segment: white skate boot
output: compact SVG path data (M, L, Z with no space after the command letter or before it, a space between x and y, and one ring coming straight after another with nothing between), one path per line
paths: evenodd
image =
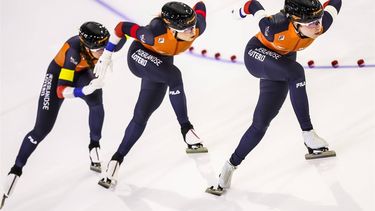
M117 185L118 179L118 173L120 165L120 163L119 162L115 160L111 160L108 164L105 174L104 178L103 178L97 183L103 187L109 189L107 188L113 187L113 188Z
M0 209L4 206L6 198L7 199L12 194L19 179L22 173L22 170L17 167L13 167L8 175L6 179L6 182L4 188L4 192L0 205Z
M99 147L95 147L90 150L89 154L91 162L90 169L93 171L101 173L102 172L101 167L101 162L100 157L101 159L100 153L100 149Z
M202 142L198 135L196 133L193 127L191 126L190 128L186 129L181 129L181 130L184 140L188 146L187 150L186 148L186 153L206 153L208 152L207 148L203 146Z
M303 131L302 135L304 139L304 143L308 150L308 154L305 155L305 159L312 159L337 156L336 155L335 151L330 151L328 148L328 143L323 139L316 134L314 130L309 130L311 131Z
M221 196L225 189L226 189L230 188L231 184L232 175L234 171L237 167L232 165L230 162L231 161L226 161L219 176L218 188L214 188L214 186L212 186L206 189L206 192L216 195Z

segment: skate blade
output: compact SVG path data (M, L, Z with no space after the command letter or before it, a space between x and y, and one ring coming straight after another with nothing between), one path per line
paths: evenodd
M0 208L1 210L4 205L5 203L5 201L8 197L4 194L1 201Z
M90 167L90 171L91 170L95 172L101 173L102 172L101 167L102 166L97 166L91 165Z
M218 188L214 188L214 186L210 186L212 187L208 187L205 192L218 196L220 196L224 193L224 189L219 186Z
M99 185L107 189L109 189L111 185L111 181L110 180L104 181L104 178L102 179L98 182Z
M198 148L194 148L196 149L192 148L186 148L186 153L190 154L193 153L207 153L208 151L209 150L205 147L202 147Z
M315 154L305 154L305 159L307 160L314 159L323 158L330 157L334 157L336 156L336 152L334 151L326 151L324 152L323 152Z

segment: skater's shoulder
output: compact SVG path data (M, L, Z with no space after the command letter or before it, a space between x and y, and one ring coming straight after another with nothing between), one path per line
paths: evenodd
M269 16L268 16L266 20L272 25L275 27L287 27L289 25L290 21L283 12L279 12L273 15Z
M167 27L165 23L162 19L161 17L156 17L152 19L149 25L145 26L147 27L152 31L155 36L158 36L167 33Z
M78 35L71 37L65 42L69 44L71 48L78 49L80 49L80 40Z
M268 39L273 40L273 35L287 31L288 31L290 23L289 19L286 17L284 13L280 12L275 14L264 18L260 21L259 25L262 32Z
M76 55L78 56L81 50L81 43L78 35L76 36L70 37L64 44L61 50L59 50L65 52L69 51L71 54Z

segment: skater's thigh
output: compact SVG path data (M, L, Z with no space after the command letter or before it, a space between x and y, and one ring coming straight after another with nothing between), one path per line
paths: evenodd
M277 115L284 102L288 92L288 83L283 81L276 81L261 79L260 82L260 92L258 100L257 105L254 112L253 119L254 124L258 126L259 128L268 127L273 118Z
M146 79L142 79L141 89L139 95L134 111L134 119L139 123L143 123L147 122L147 121L151 115L161 104L163 100L166 93L167 87L167 85L163 83L160 83L152 81Z
M59 68L55 63L51 63L47 71L42 87L39 97L38 104L37 116L36 121L34 127L34 131L41 136L48 134L53 127L57 117L59 111L63 101L63 99L58 98L57 94L58 76L59 72Z

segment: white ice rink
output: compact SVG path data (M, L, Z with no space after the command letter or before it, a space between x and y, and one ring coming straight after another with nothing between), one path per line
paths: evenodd
M89 170L88 145L89 141L88 118L88 109L81 99L65 100L54 128L29 159L13 195L7 201L3 210L14 211L100 211L104 210L139 211L312 211L375 211L375 67L355 68L357 59L364 58L367 65L375 64L375 28L374 19L375 3L371 0L343 1L342 10L330 30L307 49L299 54L298 59L304 66L308 60L313 59L317 66L327 66L336 58L342 66L355 66L351 68L324 68L306 69L307 85L312 119L315 130L330 143L331 148L337 152L337 157L311 161L304 160L305 149L297 121L288 98L262 141L250 154L234 174L230 191L220 197L213 196L203 192L207 186L216 184L218 174L223 164L234 150L243 134L250 125L258 96L258 80L250 75L242 64L205 59L186 53L176 57L175 62L182 72L188 102L189 116L197 131L209 149L209 154L187 155L178 124L168 97L150 119L144 134L125 158L120 170L120 180L116 190L108 190L96 185L101 176ZM70 37L77 34L79 26L86 21L94 20L102 23L112 30L118 21L128 18L142 25L146 24L157 15L162 5L168 1L148 0L0 0L1 16L0 46L1 50L0 111L0 179L3 184L6 175L13 164L24 135L32 129L35 120L38 97L47 67L62 45ZM108 76L104 92L105 119L103 131L102 146L105 164L120 144L126 126L130 120L139 90L140 80L130 73L126 63L128 42L123 50L114 56L114 71ZM235 53L241 62L244 48L247 42L257 31L257 25L250 16L244 21L233 20L230 14L231 9L243 0L205 0L207 8L207 32L194 43L195 53L207 48L210 57L219 51L225 60ZM259 0L271 15L283 6L283 0ZM194 0L186 0L191 5L195 4Z

